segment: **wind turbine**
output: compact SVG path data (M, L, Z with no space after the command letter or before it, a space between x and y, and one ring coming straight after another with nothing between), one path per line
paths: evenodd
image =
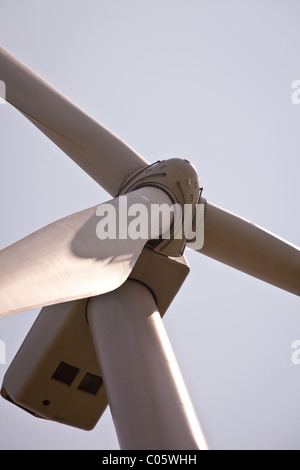
M206 449L207 446L163 325L162 318L188 275L189 269L184 253L186 246L241 271L296 295L300 296L300 249L246 220L204 200L195 168L187 160L173 159L151 164L7 51L0 48L0 79L5 85L5 98L70 157L114 198L109 203L114 210L124 235L129 227L121 223L124 215L120 203L126 201L127 208L142 203L149 212L154 205L191 207L191 217L185 217L188 230L196 239L203 229L203 224L197 224L197 207L204 206L204 245L199 247L184 233L177 237L175 217L168 221L158 219L146 237L133 239L127 235L101 241L97 235L98 206L77 213L53 223L1 251L0 256L0 317L37 307L43 308L6 374L1 391L3 397L36 416L87 429L94 427L109 403L121 449ZM163 237L169 230L170 238Z

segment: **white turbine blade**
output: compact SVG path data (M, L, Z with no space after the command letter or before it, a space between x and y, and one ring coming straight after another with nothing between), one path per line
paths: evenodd
M204 246L199 252L214 259L266 282L296 295L300 296L300 249L267 231L257 226L250 222L220 208L208 202L204 225Z
M172 203L167 195L162 191L156 188L142 188L129 194L92 208L77 213L50 224L0 252L0 317L21 311L76 299L89 297L109 292L123 284L131 272L145 244L150 237L150 233L143 238L133 239L125 235L127 230L125 215L123 209L126 201L128 209L143 206L147 209L147 214L151 214L151 204ZM108 209L108 204L116 214L116 218L122 225L123 239L118 238L119 230L116 239L99 240L99 220L105 221L105 217L100 218L98 213ZM156 226L151 228L154 237L166 227L161 227L158 220ZM130 223L127 231L130 233Z
M48 137L109 193L113 196L117 195L123 182L130 173L149 164L133 150L98 122L73 103L32 70L25 65L2 47L0 47L0 79L5 83L6 99L9 102L29 119Z

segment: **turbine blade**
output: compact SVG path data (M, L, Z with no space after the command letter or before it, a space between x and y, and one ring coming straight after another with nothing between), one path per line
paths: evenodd
M145 237L134 239L126 234L130 226L125 226L126 230L122 240L118 235L120 231L116 232L117 238L99 239L99 221L108 222L105 217L99 218L112 207L112 215L116 214L116 222L124 220L124 203L129 210L136 204L146 206L148 216L152 204L171 203L167 195L162 191L156 188L142 188L127 195L66 217L47 226L6 248L0 252L0 317L26 310L106 293L116 289L124 283L130 274L144 246L151 235L157 236L165 227L160 226L158 221L152 224L151 229ZM110 219L112 223L110 236L114 237L114 220ZM124 233L124 223L122 229ZM120 201L122 197L122 206Z
M140 156L125 143L63 95L36 73L3 48L0 46L0 80L4 81L6 90L6 101L10 103L23 114L88 174L104 188L110 195L115 196L119 193L120 187L128 175L137 169L148 165L147 161Z
M269 232L250 222L215 205L208 203L204 222L204 246L198 252L275 286L294 294L300 296L300 249Z

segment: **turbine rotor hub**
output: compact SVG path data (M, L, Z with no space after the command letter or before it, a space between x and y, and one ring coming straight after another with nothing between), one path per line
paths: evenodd
M155 163L137 171L129 176L123 185L118 195L122 195L144 187L157 187L166 193L172 201L173 207L180 206L182 217L181 223L183 227L183 219L187 204L191 206L193 217L196 212L196 207L199 202L201 194L201 189L199 183L198 175L193 165L189 161L182 159L174 158L167 160L159 161ZM174 223L170 228L170 236L167 240L162 237L158 240L152 240L147 244L155 251L167 256L177 257L182 255L184 251L187 239L182 229L182 236L179 238L174 238Z

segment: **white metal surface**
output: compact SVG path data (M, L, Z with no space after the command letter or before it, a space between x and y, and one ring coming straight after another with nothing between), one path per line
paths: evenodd
M0 76L6 87L6 100L21 112L47 136L110 194L116 196L125 178L132 172L147 165L147 161L102 125L73 103L36 73L2 47L0 47Z
M99 240L96 230L99 219L96 214L97 206L67 217L47 226L5 249L0 252L0 317L21 311L67 301L101 294L116 289L126 280L132 270L147 239L113 239ZM143 204L151 215L151 204L171 204L170 200L164 192L156 188L143 188L121 197L126 199L128 208L135 204ZM108 202L115 207L117 216L119 218L119 197ZM157 225L157 233L167 228Z
M273 285L299 296L300 294L300 249L271 233L248 221L210 203L208 203L205 217L204 228L204 247L199 252Z
M85 314L87 299L77 300L43 308L33 325L7 371L5 375L1 389L1 394L4 398L37 417L55 421L82 429L89 430L93 429L107 407L107 399L92 340Z
M104 384L99 385L102 374L99 368L86 316L86 307L89 299L83 299L49 306L42 309L8 369L5 375L1 389L1 394L5 399L37 417L41 417L87 430L92 429L101 417L108 404ZM160 310L161 316L165 313L189 273L189 268L184 257L173 259L160 255L145 247L130 275L131 279L138 280L149 287L153 293Z
M112 414L121 449L151 449L164 450L207 449L207 445L181 374L155 302L151 292L142 284L129 280L120 288L113 292L91 299L87 307L88 319Z

